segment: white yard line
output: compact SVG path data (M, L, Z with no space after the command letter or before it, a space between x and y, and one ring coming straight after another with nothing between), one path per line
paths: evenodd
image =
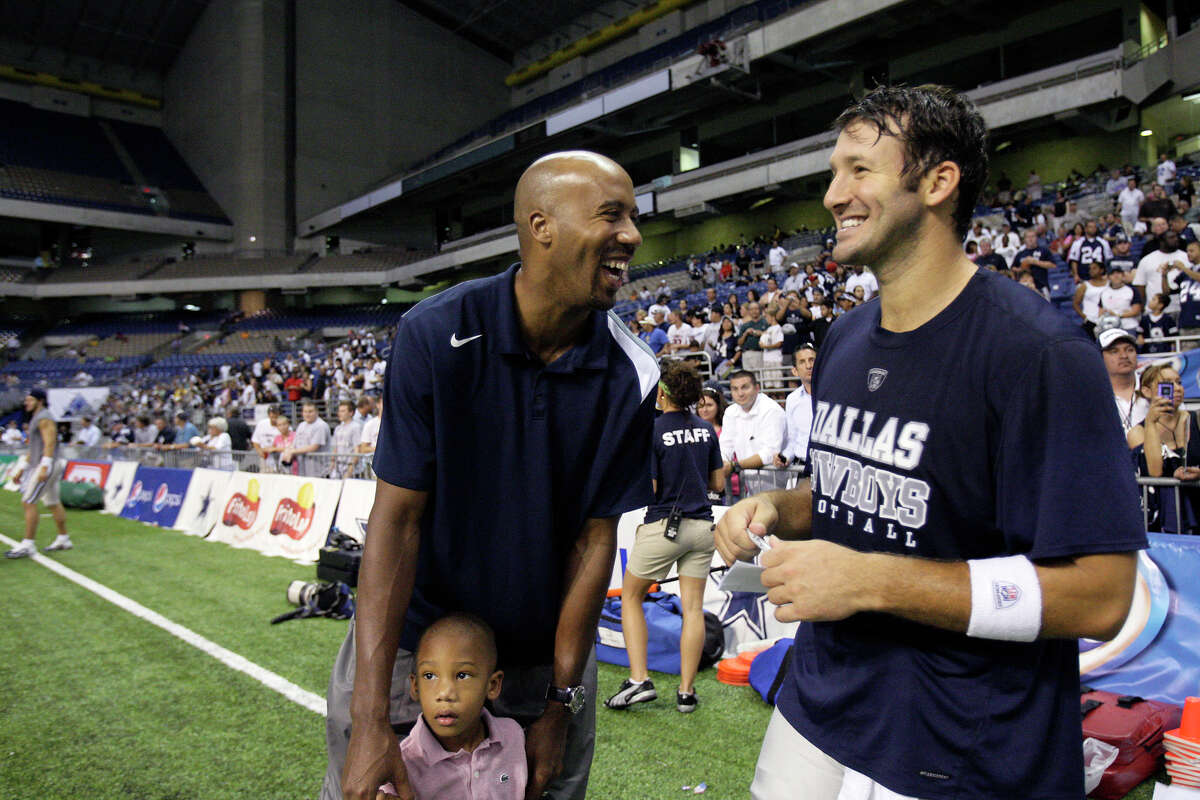
M262 667L123 595L41 554L36 554L30 557L33 561L84 588L139 618L151 623L221 662L232 669L243 673L290 700L322 716L328 715L325 698L305 690L275 673ZM19 542L1 534L0 541L14 548Z

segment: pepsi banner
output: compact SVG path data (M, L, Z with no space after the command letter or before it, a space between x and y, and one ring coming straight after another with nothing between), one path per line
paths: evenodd
M139 466L136 471L121 516L166 528L172 527L176 522L191 479L191 470Z
M63 482L82 482L91 483L102 488L105 486L112 464L108 462L69 460L62 478Z
M1150 550L1139 553L1138 579L1131 611L1121 632L1111 642L1101 643L1082 640L1080 658L1082 681L1096 688L1181 705L1186 697L1200 693L1200 582L1200 537L1194 536L1150 533Z

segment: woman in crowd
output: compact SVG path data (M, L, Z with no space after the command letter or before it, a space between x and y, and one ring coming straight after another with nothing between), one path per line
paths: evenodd
M741 352L738 346L737 328L731 315L727 315L721 320L718 336L718 343L717 347L720 360L717 366L716 372L720 377L736 369L740 361Z
M721 433L723 416L728 404L723 393L719 389L711 387L704 387L701 391L700 397L696 405L696 415L713 426L719 438Z
M1144 422L1132 427L1127 435L1127 442L1138 460L1140 475L1156 478L1173 477L1182 481L1195 481L1200 478L1200 432L1195 414L1183 409L1184 387L1178 372L1169 361L1148 366L1141 375L1140 392L1150 403ZM1192 533L1198 529L1197 503L1200 499L1200 488L1188 487L1180 489L1179 505L1182 527L1176 519L1175 489L1170 487L1152 487L1149 497L1153 519L1151 527L1162 531Z
M235 468L232 456L232 441L228 432L228 423L223 417L212 417L207 424L207 435L200 441L200 447L213 451L211 458L210 466L215 469L231 471Z
M780 321L781 313L779 307L773 303L765 309L765 318L768 326L759 339L759 345L763 353L764 380L762 384L764 388L777 388L781 385L779 378L782 372L782 350L784 335Z
M269 462L265 465L268 472L279 471L295 474L299 472L299 462L290 451L295 439L295 431L291 429L290 420L286 414L282 413L276 419L276 425L278 432L270 447L263 448L264 452L268 454Z
M695 710L697 703L694 684L705 636L703 594L714 550L710 492L724 491L722 460L715 430L689 410L701 397L701 381L692 364L678 360L663 365L656 403L664 413L655 421L651 467L655 498L646 510L645 523L639 526L622 583L622 622L631 675L606 702L607 708L620 709L658 698L647 665L647 632L642 602L651 584L664 579L677 563L683 620L680 641L680 682L676 698L677 710L685 714Z

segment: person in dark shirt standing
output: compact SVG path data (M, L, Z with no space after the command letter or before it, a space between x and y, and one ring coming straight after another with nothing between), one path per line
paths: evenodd
M624 709L633 704L658 698L647 669L647 629L641 602L652 584L666 578L672 566L677 564L683 615L680 643L681 671L676 701L679 712L690 713L697 705L694 682L704 641L703 594L714 550L710 493L724 492L722 461L716 430L690 410L699 400L702 383L693 366L683 361L663 365L656 401L663 414L655 421L651 470L655 496L637 533L622 584L622 622L631 675L605 703L610 709Z
M1014 257L1012 268L1015 273L1027 272L1032 275L1036 289L1049 298L1049 288L1048 271L1056 266L1051 253L1049 249L1039 245L1037 239L1037 230L1028 228L1023 235L1024 245L1023 249L1019 250Z
M227 423L228 427L228 434L231 440L231 450L236 451L245 451L250 450L251 431L241 412L240 408L237 404L229 406Z

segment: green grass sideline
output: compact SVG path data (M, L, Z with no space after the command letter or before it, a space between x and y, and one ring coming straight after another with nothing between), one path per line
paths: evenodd
M0 615L0 692L0 800L77 797L164 800L176 798L315 798L324 770L323 719L181 641L30 561L0 562L0 591L5 599ZM68 511L68 524L77 549L53 556L59 562L317 694L323 695L333 657L345 633L345 622L312 619L271 626L268 619L288 609L283 595L289 580L313 578L313 569L95 512ZM620 713L599 708L596 758L588 798L668 798L684 796L681 787L707 782L709 798L744 798L770 710L750 689L720 685L711 669L699 676L700 709L687 717L674 710L676 676L653 674L661 700ZM0 492L0 531L15 539L22 535L20 505L15 493ZM600 696L608 696L624 676L624 669L600 665ZM43 547L52 538L52 522L42 519L39 542ZM1127 797L1148 800L1153 787L1149 781Z

